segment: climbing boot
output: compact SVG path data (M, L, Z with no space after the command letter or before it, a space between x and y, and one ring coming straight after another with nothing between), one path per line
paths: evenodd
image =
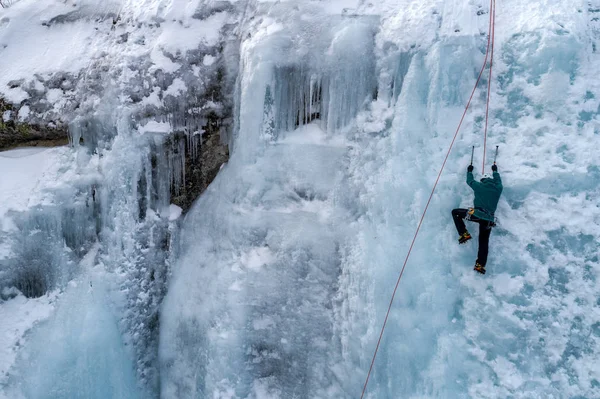
M466 232L464 233L460 236L458 240L459 244L463 244L470 240L472 237L469 233L468 231L464 231Z
M485 267L478 263L476 263L474 267L474 270L481 274L485 274L486 272Z

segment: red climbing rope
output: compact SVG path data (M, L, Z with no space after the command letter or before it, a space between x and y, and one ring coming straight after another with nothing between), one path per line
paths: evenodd
M394 300L399 284L405 270L410 255L431 201L454 144L459 132L474 95L485 69L491 47L493 56L493 46L495 18L495 0L490 0L490 15L488 31L488 36L486 52L483 64L476 82L474 86L448 150L438 175L419 222L402 267L394 289L377 343L370 366L363 388L362 393L360 398L363 399L365 394L375 361ZM488 83L488 92L486 110L486 135L487 133L487 110L489 106L489 81ZM491 64L490 66L490 83L491 81Z
M488 127L489 111L490 95L491 91L492 75L493 64L495 35L495 0L492 0L492 6L490 12L490 16L492 21L491 26L491 52L489 74L487 91L486 110L485 122L484 137L483 155L482 166L482 174L485 173L485 165L486 153L487 137Z

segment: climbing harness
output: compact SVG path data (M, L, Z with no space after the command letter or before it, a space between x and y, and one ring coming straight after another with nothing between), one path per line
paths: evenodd
M490 0L490 13L487 46L484 61L480 72L469 99L466 105L463 113L440 170L425 207L417 227L393 291L382 327L370 365L360 398L363 399L366 392L367 387L384 332L398 287L404 272L413 247L417 237L440 178L450 154L459 132L474 95L485 69L491 49L491 55L493 59L493 50L495 18L495 0ZM484 137L484 165L485 163L485 149L487 137L488 116L491 85L491 60L490 62L490 71L486 107L486 117Z
M475 208L468 208L466 216L465 215L464 220L470 221L471 220L471 216L474 214L475 210Z

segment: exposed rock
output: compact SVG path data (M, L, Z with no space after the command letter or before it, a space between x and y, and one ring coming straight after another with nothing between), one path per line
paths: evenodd
M222 142L218 121L215 120L208 124L206 132L202 135L199 152L195 160L190 151L186 151L185 165L186 173L185 183L178 189L179 193L172 196L171 202L182 208L185 213L193 203L215 178L221 167L229 158L229 150L227 144ZM185 140L187 146L189 142L185 136L181 135L176 135L176 140Z
M17 110L11 105L0 99L0 150L4 150L22 146L56 146L68 144L68 138L67 127L60 122L51 122L45 125L41 124L34 124L22 123L17 120Z
M202 3L194 13L193 18L202 20L206 19L215 14L220 12L233 11L235 6L229 1L220 0L216 0L209 3L208 4Z

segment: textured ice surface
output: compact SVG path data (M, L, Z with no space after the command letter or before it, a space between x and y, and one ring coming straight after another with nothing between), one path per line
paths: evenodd
M399 1L361 3L356 11L381 17L373 50L367 48L369 25L364 19L322 25L309 9L298 6L288 19L280 14L286 3L265 8L265 16L251 26L252 35L243 42L238 133L231 161L184 221L180 258L164 308L161 333L162 389L163 397L202 396L241 398L359 397L395 281L421 213L483 59L488 16L488 2L436 1ZM482 159L485 82L478 92L434 198L396 298L366 397L374 398L564 398L591 398L600 395L598 313L599 170L593 148L599 148L595 45L597 7L582 1L574 3L539 1L533 4L511 1L499 3L489 145L500 145L499 165L506 188L499 207L499 226L492 234L487 276L473 273L476 246L458 247L449 210L472 203L472 193L463 181L471 145L476 145L476 163ZM334 74L338 82L354 82L352 90L367 94L371 77L377 84L377 100L365 103L345 94L330 103L320 88L327 79L328 58L337 43L324 31L352 38L337 42L351 61L340 63ZM335 124L322 116L332 105ZM369 66L368 52L373 51L377 67Z
M7 389L8 397L44 398L137 398L136 379L129 351L123 344L117 318L111 311L111 304L100 275L87 281L72 282L58 303L56 314L48 321L36 328L21 356L17 370L13 373L12 382Z
M0 180L1 198L0 218L0 287L15 285L33 287L28 294L43 295L47 290L64 289L65 283L83 273L77 262L95 245L99 244L97 263L111 277L106 285L107 297L119 292L122 296L116 305L110 301L86 302L78 312L104 312L99 318L114 317L120 329L95 348L93 340L81 340L79 352L105 350L121 347L124 340L133 353L130 366L137 373L137 379L123 379L146 389L141 396L151 396L158 391L156 368L158 325L158 306L165 293L171 228L175 229L181 210L170 203L170 190L177 194L186 181L185 161L186 151L196 160L200 135L210 113L214 124L229 113L223 97L227 91L223 76L223 28L235 14L235 2L191 1L91 1L39 2L26 0L0 11L0 97L22 106L18 114L3 112L3 123L20 118L68 121L73 145L53 164L37 155L7 164L0 159ZM70 322L53 322L48 329L57 329L57 339L69 339ZM43 376L38 368L28 375L24 367L19 374L24 380L53 379L55 375ZM98 389L98 395L126 397L138 387L123 385L122 392L112 393ZM112 378L109 370L88 370L86 376L98 375L105 384ZM70 300L58 301L58 315L74 306ZM174 130L189 133L187 142L169 137ZM19 323L20 315L10 313L1 322L9 324ZM62 345L50 356L68 356L69 347ZM40 382L38 391L24 393L38 398L49 385ZM6 350L16 353L15 338L6 342ZM78 381L64 381L66 392L76 396L69 385ZM115 359L125 364L128 358ZM24 338L33 337L35 329Z
M24 338L26 332L30 329L38 322L45 319L52 314L57 294L52 292L52 294L41 298L29 299L21 295L15 297L0 306L0 317L3 321L0 325L0 335L2 338L0 341L0 398L8 398L4 389L8 381L9 371L16 359L18 351L25 341ZM6 290L3 294L9 294Z
M243 44L239 128L234 144L234 156L186 218L181 238L181 257L162 313L161 326L162 396L167 397L319 397L343 395L328 364L334 336L332 316L341 264L339 250L346 236L347 215L335 205L334 190L345 167L346 142L339 132L373 96L375 82L373 57L374 19L321 18L317 11L302 7L301 12L313 12L312 18L279 32L275 21L281 16L287 23L288 6L272 11L269 21L257 22L255 37Z

